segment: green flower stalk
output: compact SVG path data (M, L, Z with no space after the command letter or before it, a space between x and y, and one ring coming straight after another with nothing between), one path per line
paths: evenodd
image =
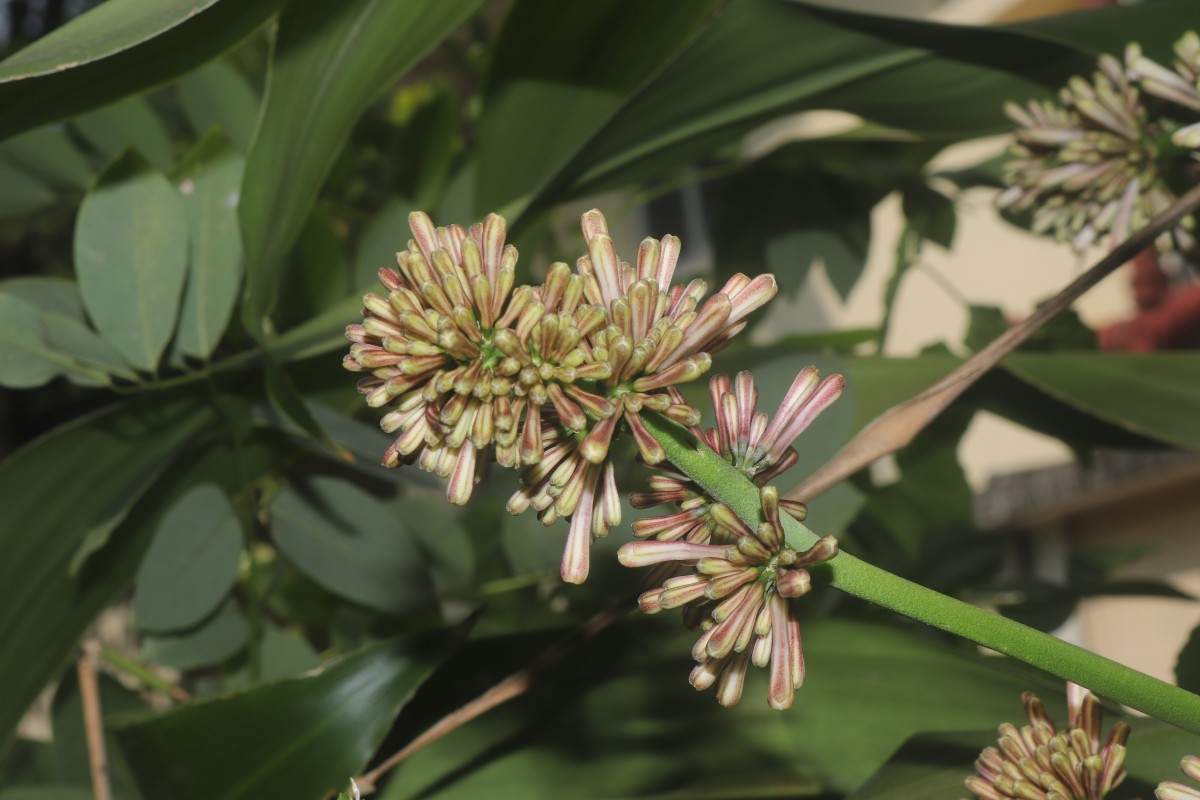
M1092 693L1074 684L1068 684L1069 719L1067 728L1061 731L1056 729L1039 698L1033 693L1022 694L1022 701L1029 724L1019 729L1008 722L1000 725L998 747L987 747L976 761L977 775L964 780L967 789L983 800L1101 800L1124 780L1127 772L1123 766L1129 729L1125 723L1117 723L1105 739L1101 739L1102 711L1099 702Z

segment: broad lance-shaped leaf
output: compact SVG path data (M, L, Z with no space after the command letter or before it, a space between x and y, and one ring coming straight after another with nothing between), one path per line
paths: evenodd
M214 130L204 137L186 157L177 174L176 181L188 219L190 233L189 263L175 347L184 354L204 359L208 357L224 332L237 299L242 271L242 250L237 218L238 197L245 160L230 148L218 131Z
M269 797L316 800L347 785L350 776L358 774L378 747L397 713L434 668L437 655L417 652L401 643L391 642L360 651L326 665L319 673L281 680L231 695L191 704L139 721L118 725L116 734L145 796L195 800L258 800Z
M424 560L416 543L404 528L402 522L374 497L345 480L321 477L288 487L277 496L271 506L273 538L281 551L300 570L334 594L387 613L413 613L431 607L432 588Z
M537 190L522 198L522 208L541 210L560 200L653 174L663 175L785 113L811 108L847 110L879 123L950 141L1006 130L1008 126L995 99L1047 96L1072 74L1092 70L1095 57L1087 43L1092 39L1109 43L1116 29L1124 39L1164 42L1178 38L1178 20L1193 8L1188 0L1174 0L1072 16L1008 27L961 27L844 12L780 0L747 0L726 5L712 23L626 99L570 156L542 175Z
M232 47L264 23L284 0L108 0L4 60L0 65L0 141L30 129L71 117L166 83Z
M135 153L129 152L107 167L82 203L76 225L74 247L79 284L85 306L100 333L134 366L147 371L154 371L175 327L187 266L188 250L188 227L186 213L176 188Z
M158 169L165 171L169 169L174 159L171 141L163 121L144 98L134 97L102 108L72 120L72 125L105 160L114 159L127 149L136 150Z
M137 528L118 538L90 561L78 576L71 576L70 565L90 529L133 491L139 491L138 475L160 475L171 457L197 433L213 423L212 413L186 399L112 407L99 414L83 417L42 437L0 463L0 505L4 510L4 524L0 526L0 585L4 587L5 601L0 607L0 685L0 743L5 741L30 703L66 661L81 634L100 611L131 579L150 530Z
M210 483L193 487L180 497L160 523L135 579L134 612L139 628L152 631L171 631L189 628L207 617L222 601L236 582L242 547L242 530L233 507L220 489Z
M324 181L363 110L399 74L407 69L475 11L482 1L408 0L404 2L295 0L281 14L265 101L258 131L247 162L239 211L248 270L244 313L248 330L261 330L263 315L273 307L283 257L296 239Z

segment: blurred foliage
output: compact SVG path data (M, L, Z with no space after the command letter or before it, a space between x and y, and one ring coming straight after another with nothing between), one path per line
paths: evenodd
M442 503L437 480L413 467L391 472L376 465L388 442L338 363L361 296L408 237L407 212L428 209L439 222L469 222L492 210L508 215L525 277L582 251L572 216L597 202L638 232L659 217L682 220L687 268L713 282L739 271L774 271L784 298L798 294L815 266L843 299L857 287L871 246L896 252L877 327L817 332L803 321L773 338L764 327L717 356L713 372L755 368L765 407L773 408L804 363L847 375L847 394L800 443L799 473L816 468L874 416L930 385L962 360L947 348L904 359L882 355L899 285L927 247L953 248L961 192L996 183L995 163L935 174L930 161L949 144L1005 130L1002 101L1051 97L1064 80L1131 38L1161 59L1192 0L1163 0L1006 26L958 28L775 0L692 3L370 0L108 0L0 62L0 605L0 799L88 797L78 690L66 666L102 617L122 628L102 684L115 797L324 797L556 642L567 631L636 589L637 578L613 563L624 529L598 544L591 582L568 588L556 576L564 530L504 511L513 482L484 482L465 511ZM672 620L629 620L613 626L540 675L527 695L420 752L380 785L380 797L958 797L981 737L940 732L987 729L1013 716L1024 688L1056 697L1054 681L818 588L803 612L810 673L795 710L779 715L752 698L730 712L687 688L688 644ZM990 411L1086 452L1098 446L1200 448L1198 355L1099 356L1078 317L1061 316L895 458L899 476L885 486L862 474L812 502L809 523L875 564L950 594L1001 601L1004 613L1052 629L1082 598L1105 594L1172 595L1168 586L1115 575L1137 552L1074 564L1064 585L1014 581L1002 572L1004 538L978 532L957 447L977 411ZM748 149L744 138L764 125L813 108L860 114L862 126L841 134ZM42 691L55 685L52 744L16 735L16 725ZM1008 326L999 308L977 305L960 348L978 349ZM905 225L896 242L877 242L871 212L891 195L900 195ZM1200 743L1147 724L1146 748L1171 762ZM1178 658L1181 685L1198 686L1196 636ZM646 478L634 468L618 478L627 490Z

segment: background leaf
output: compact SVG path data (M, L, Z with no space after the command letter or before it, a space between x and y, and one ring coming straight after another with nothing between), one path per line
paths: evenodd
M0 119L0 140L90 110L170 81L233 46L263 24L283 1L276 0L110 0L0 63L0 105L6 112Z
M235 583L242 549L242 531L234 509L221 490L211 484L201 484L191 488L174 504L160 523L135 579L134 612L139 628L151 631L171 631L191 627L207 617L221 602Z
M396 3L362 0L333 4L317 0L299 0L288 5L280 19L271 74L260 125L247 164L239 212L248 267L247 327L257 331L261 317L274 303L282 259L296 239L320 188L359 116L384 87L475 11L481 0L453 3L424 0ZM398 41L396 31L405 32Z
M160 118L144 99L134 97L100 109L75 119L72 124L105 161L112 160L129 148L137 150L160 170L167 171L173 162L173 149L170 138Z
M401 522L371 495L343 480L320 477L286 488L272 502L272 535L280 549L298 568L333 593L387 613L410 613L429 606L431 588L421 553Z
M242 251L237 219L238 196L245 160L235 153L217 132L212 132L199 142L180 166L176 179L189 227L189 253L187 277L180 316L176 348L184 354L206 359L221 338L238 296L242 271Z
M134 367L153 372L174 329L187 268L188 248L187 217L177 191L165 178L134 153L128 153L106 168L80 208L74 243L79 284L85 306L100 332Z
M258 116L260 100L247 79L240 71L225 61L214 61L182 78L179 83L179 101L196 136L203 136L215 125L219 125L223 135L242 153L249 152Z
M287 679L221 698L196 703L151 718L118 726L116 734L146 796L174 797L180 800L222 798L229 800L274 797L316 800L341 787L364 767L401 707L430 672L434 662L430 656L417 654L400 644L389 643L360 652L326 665L319 674ZM279 731L292 732L281 742Z

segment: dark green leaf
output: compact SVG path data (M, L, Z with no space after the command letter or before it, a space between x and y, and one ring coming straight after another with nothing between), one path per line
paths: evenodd
M403 198L393 198L375 216L359 238L353 273L352 272L355 294L373 290L379 285L378 272L380 268L394 265L397 252L405 247L409 237L408 214L418 208Z
M188 401L119 406L94 416L81 418L47 435L0 463L0 503L5 509L5 524L0 527L0 584L5 587L6 601L0 608L0 681L6 688L0 695L0 735L6 738L35 696L59 669L87 626L132 576L148 539L149 529L134 527L92 559L76 577L68 569L90 529L109 515L146 471L160 472L169 458L199 431L213 422L208 414Z
M4 161L0 161L0 220L23 217L48 207L55 202L55 195L41 181Z
M274 408L306 435L318 442L329 447L342 458L349 461L353 458L338 444L333 440L310 410L290 378L276 360L273 354L264 348L262 355L267 394Z
M1194 693L1200 691L1200 628L1195 628L1192 632L1184 646L1179 653L1175 668L1175 673L1177 685Z
M179 670L187 670L223 662L243 650L248 640L248 626L234 602L229 601L220 610L194 630L171 636L147 636L142 638L141 655L151 662Z
M160 524L135 577L134 612L139 629L151 631L174 631L194 626L210 614L222 601L235 583L242 549L242 531L234 509L221 490L210 484L200 484L191 488L175 503Z
M179 169L176 181L189 224L189 264L176 342L177 349L186 355L207 359L221 337L237 299L242 272L242 251L237 219L237 201L245 160L231 150L218 133L209 133L188 155Z
M1067 309L1037 332L1019 347L1019 352L1057 351L1061 350L1096 351L1095 331L1085 325L1073 309ZM963 342L973 350L980 350L1007 330L1010 324L998 307L973 305L969 307L970 323Z
M257 642L257 663L253 669L249 663L228 675L222 686L223 691L244 689L258 683L297 675L317 667L320 661L312 647L296 632L282 630L269 624L263 627Z
M956 225L956 214L953 202L943 194L921 183L905 187L903 195L903 212L908 225L912 226L922 239L928 240L948 249L952 246Z
M322 477L289 487L279 494L272 504L273 536L281 551L302 571L333 593L387 613L408 613L430 607L431 590L424 562L419 550L403 524L371 495L343 480Z
M259 110L259 99L243 74L225 61L215 61L186 76L179 82L179 99L194 133L198 136L204 135L215 125L219 125L222 132L239 152L246 153L251 146Z
M79 284L85 306L98 330L132 365L153 372L174 329L187 267L188 230L186 213L176 188L135 154L128 153L106 168L81 205L75 232L75 255Z
M117 735L146 797L172 797L181 800L247 800L270 797L319 800L327 792L345 786L350 776L358 774L379 744L398 711L433 668L431 656L414 654L402 645L391 643L372 648L330 663L318 674L282 680L232 695L196 703L141 721L118 726Z
M146 101L141 98L130 98L121 102L98 110L75 119L73 123L104 160L110 160L130 148L138 151L157 168L164 171L169 169L174 160L170 139L162 122Z
M1200 355L1188 353L1132 354L1021 354L1012 356L1004 362L1005 369L1053 396L1126 429L1187 449L1200 450L1200 416L1195 413L1200 404L1200 383L1194 379L1200 372Z
M49 344L46 329L39 310L32 304L18 297L0 293L0 381L0 385L16 388L32 388L44 384L71 366L73 362L67 354L60 353Z
M523 0L514 5L499 36L489 71L480 136L478 212L497 209L535 189L539 178L571 155L621 102L623 98L685 43L711 14L714 3L638 3L609 0L582 5L573 10L570 25L563 25L559 6L552 0ZM604 31L604 57L597 58L594 49L597 31Z
M400 3L359 0L333 4L319 0L303 0L289 4L281 16L268 88L261 120L248 161L239 211L248 269L247 328L258 330L262 315L273 306L283 257L296 239L320 188L362 111L394 79L475 11L481 0L453 3L422 0Z
M282 3L278 0L109 0L0 63L0 106L6 110L0 121L0 139L102 106L169 81L231 47L261 25Z

